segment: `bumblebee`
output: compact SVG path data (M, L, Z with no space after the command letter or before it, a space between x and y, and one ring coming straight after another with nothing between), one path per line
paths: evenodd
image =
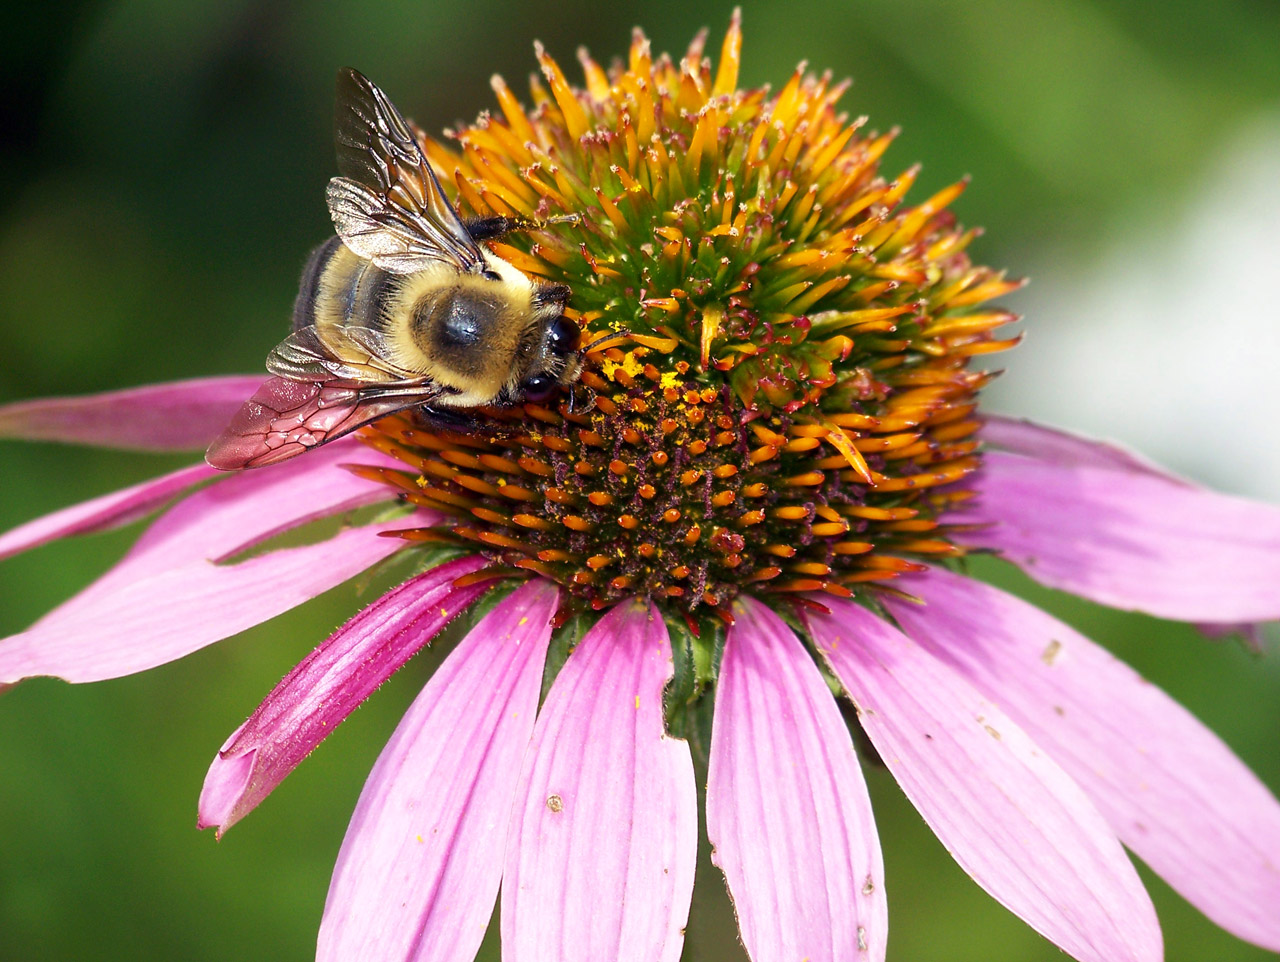
M532 279L482 246L482 241L543 225L499 216L464 222L448 201L410 125L379 88L355 70L345 69L338 74L335 132L339 176L331 179L325 196L337 234L310 255L293 312L292 333L270 353L266 366L271 375L209 449L205 458L212 467L229 470L277 463L335 439L380 416L419 405L446 414L449 409L539 401L577 380L582 364L579 326L564 316L570 288Z

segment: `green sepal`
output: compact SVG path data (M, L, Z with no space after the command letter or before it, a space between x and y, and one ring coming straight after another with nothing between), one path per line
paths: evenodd
M399 584L454 559L474 554L474 550L467 547L440 542L426 542L415 544L384 559L362 573L354 583L358 594L364 593L371 584L387 579Z
M559 628L553 631L550 641L545 664L539 704L544 702L553 683L571 653L587 632L599 619L599 613L594 611L579 611L574 614Z

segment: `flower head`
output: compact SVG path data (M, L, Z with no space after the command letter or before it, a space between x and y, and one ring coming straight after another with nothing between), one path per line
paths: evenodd
M991 375L969 369L971 357L1011 346L991 333L1014 317L979 305L1019 285L969 261L964 252L972 237L946 209L965 186L956 183L916 207L901 204L916 170L886 182L877 163L894 136L863 133L865 118L850 124L835 104L846 86L798 69L778 93L736 88L740 37L735 19L714 74L698 39L680 62L654 54L637 33L626 65L607 72L581 52L586 90L572 88L554 59L537 49L546 87L535 81L529 112L498 77L493 81L502 113L452 133L458 149L428 139L426 149L438 168L454 172L461 206L471 215L531 218L583 213L582 220L494 245L495 251L529 274L572 289L571 315L600 346L582 380L593 405L551 404L491 412L461 433L433 430L407 417L382 420L371 443L415 469L400 482L410 500L461 516L434 534L478 545L495 566L535 572L562 584L576 603L599 609L638 593L688 614L727 607L744 588L760 596L819 591L847 599L857 587L924 567L919 560L960 553L937 520L943 511L969 497L962 481L979 465L975 394Z
M367 695L460 614L476 620L406 714L369 778L338 860L320 933L319 958L468 959L475 955L500 888L504 958L678 960L693 886L699 822L694 753L706 764L706 829L735 905L742 941L753 960L885 958L888 904L880 845L854 745L832 690L851 700L870 744L955 859L989 893L1078 960L1160 959L1160 928L1122 842L1220 925L1263 946L1280 950L1280 804L1212 733L1071 627L963 573L954 561L972 550L997 551L1044 582L1116 606L1218 625L1280 618L1280 510L1201 490L1110 446L976 413L977 393L989 377L972 359L1011 346L1008 312L984 304L1017 286L966 257L972 237L946 210L963 185L905 207L913 171L887 182L877 168L889 140L836 113L843 87L799 69L778 91L737 89L740 36L736 15L713 71L700 36L678 64L635 37L627 63L605 71L583 53L583 90L541 49L530 109L495 78L500 114L421 145L467 215L537 220L544 226L490 246L525 274L568 286L588 361L575 390L545 402L476 411L464 428L420 411L402 412L289 462L217 479L202 465L55 514L0 536L0 554L137 518L182 493L116 568L25 632L0 643L0 684L43 673L86 682L166 662L272 616L394 554L415 560L418 573L353 617L292 671L217 753L200 800L200 824L224 830L246 815ZM82 439L92 409L97 440L172 446L204 443L251 387L241 381L162 386L81 401L36 402L0 409L0 429L19 435ZM393 505L325 540L279 548L273 536L313 520L378 504ZM182 420L139 421L159 398L182 401Z

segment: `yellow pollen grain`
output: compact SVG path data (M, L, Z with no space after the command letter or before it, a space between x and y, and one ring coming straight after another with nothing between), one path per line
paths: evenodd
M601 369L607 378L611 380L616 379L616 374L620 371L632 378L641 377L645 365L635 357L634 352L625 353L620 362L607 358L602 362Z

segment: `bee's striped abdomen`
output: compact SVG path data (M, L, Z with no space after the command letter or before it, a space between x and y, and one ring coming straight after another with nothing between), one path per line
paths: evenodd
M303 273L293 312L292 329L296 330L309 325L335 325L378 326L388 304L398 291L399 283L396 276L375 266L372 262L357 255L344 245L339 237L335 236L312 252Z

